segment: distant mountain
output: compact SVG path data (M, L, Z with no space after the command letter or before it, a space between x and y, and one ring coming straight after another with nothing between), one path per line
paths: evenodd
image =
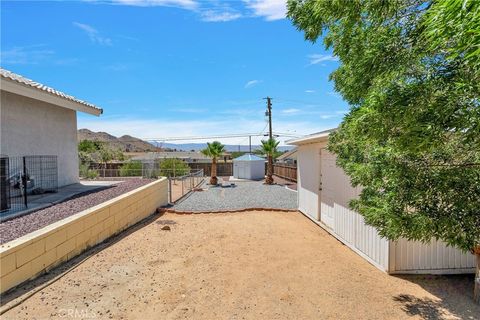
M127 135L122 136L118 138L112 135L105 132L94 132L90 130L86 129L80 129L77 133L77 141L86 140L99 141L103 142L107 144L112 148L121 150L125 152L139 152L160 151L161 149L156 147L150 143L134 137Z
M78 141L85 140L101 141L106 143L113 148L119 149L125 152L138 152L161 151L192 151L190 150L198 151L205 148L208 145L205 143L184 143L180 144L168 143L163 143L159 142L157 143L145 141L128 135L125 135L118 138L106 132L96 132L86 129L79 129L77 135ZM248 152L250 147L247 145L225 145L226 151L231 152L237 151ZM281 146L277 148L282 152L293 149L293 147L287 146ZM252 151L261 147L258 145L252 145Z

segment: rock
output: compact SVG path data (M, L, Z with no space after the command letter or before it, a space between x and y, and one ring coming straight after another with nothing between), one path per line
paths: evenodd
M166 230L170 231L171 230L170 226L166 225L167 226L164 226L160 229L162 230Z

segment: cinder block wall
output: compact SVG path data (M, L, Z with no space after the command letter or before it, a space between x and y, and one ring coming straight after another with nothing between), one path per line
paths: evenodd
M0 246L0 294L18 285L27 280L32 279L58 265L78 255L82 252L129 227L155 212L160 207L168 204L168 182L166 177L156 181L101 204L81 212L17 239Z

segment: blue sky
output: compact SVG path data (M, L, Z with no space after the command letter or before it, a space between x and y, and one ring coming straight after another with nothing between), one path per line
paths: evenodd
M108 132L118 136L128 134L142 138L153 138L262 132L266 126L264 96L273 97L273 131L299 135L312 133L337 126L349 106L334 91L328 76L338 65L338 61L318 43L308 43L285 16L285 4L283 0L215 1L180 0L117 0L113 1L87 1L51 2L1 1L1 63L2 67L102 107L105 112L100 118L79 113L77 127ZM248 138L220 139L229 144L248 143Z

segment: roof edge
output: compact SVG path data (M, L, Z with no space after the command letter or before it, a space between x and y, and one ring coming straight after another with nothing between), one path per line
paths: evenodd
M66 108L98 116L103 113L103 109L91 104L73 97L42 84L40 84L16 74L2 68L1 71L1 81L0 90L16 94L55 105Z
M328 140L329 134L337 130L337 128L333 128L331 129L326 130L316 133L315 133L298 138L289 140L286 141L286 144L291 145L296 145L296 146Z

